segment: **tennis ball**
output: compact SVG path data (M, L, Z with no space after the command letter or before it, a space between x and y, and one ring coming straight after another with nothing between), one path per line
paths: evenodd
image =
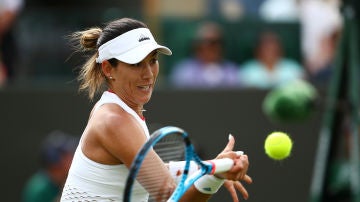
M286 158L290 155L292 148L293 143L291 139L286 133L277 131L278 132L273 132L268 135L265 141L265 145L264 146L266 154L271 158L275 160L281 160Z

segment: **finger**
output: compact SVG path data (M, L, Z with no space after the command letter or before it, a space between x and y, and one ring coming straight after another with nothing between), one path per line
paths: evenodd
M229 158L235 160L239 159L239 157L236 152L230 151L225 151L225 150L221 152L216 158L218 159L225 158Z
M243 179L243 181L247 183L247 184L251 184L253 181L251 177L247 175L245 175Z
M222 152L228 152L233 150L235 144L235 140L233 136L232 136L230 133L228 138L229 140L226 146Z
M224 185L229 192L233 200L233 202L239 202L238 196L237 195L236 190L234 186L234 182L229 180L226 180L224 184Z
M247 172L249 167L249 163L247 155L241 155L240 158L240 166L242 170L241 173L242 173L241 178L242 179L245 175Z
M236 156L241 157L239 156L244 155L244 152L242 151L235 151Z
M240 158L235 159L233 169L232 167L231 172L235 173L236 172L238 177L241 177L237 179L242 179L245 175L247 172L249 165L248 158L247 160L247 155L241 155Z
M246 189L245 188L240 182L237 181L235 182L234 183L235 188L239 191L245 200L247 200L249 197L249 195Z

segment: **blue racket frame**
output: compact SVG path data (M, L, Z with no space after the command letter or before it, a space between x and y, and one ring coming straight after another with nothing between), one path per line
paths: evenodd
M212 168L212 164L202 161L200 157L196 154L193 146L187 133L182 129L177 127L171 126L166 126L155 131L141 149L136 156L129 170L129 174L127 179L125 188L124 193L124 202L130 202L131 198L132 188L137 176L138 172L143 161L146 155L155 144L159 141L166 136L171 135L177 134L182 136L184 141L185 147L185 161L186 161L182 177L176 188L171 196L168 200L168 202L177 202L183 195L192 185L193 183L203 175L211 173ZM195 161L199 166L200 170L192 175L188 179L189 170L191 161Z

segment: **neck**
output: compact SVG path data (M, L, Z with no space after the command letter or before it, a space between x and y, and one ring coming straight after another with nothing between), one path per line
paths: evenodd
M115 94L128 106L133 110L142 118L143 118L143 112L146 111L143 107L143 105L139 105L135 104L134 103L127 100L126 98L122 97L121 97L117 94L111 89L108 90L108 91Z
M135 111L138 115L142 117L143 116L143 112L147 111L146 110L142 108L138 109L135 110Z

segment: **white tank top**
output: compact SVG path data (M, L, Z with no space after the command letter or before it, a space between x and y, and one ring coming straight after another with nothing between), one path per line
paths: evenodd
M61 202L95 201L99 202L112 201L116 201L123 202L123 192L125 188L125 185L128 174L128 170L125 165L121 164L117 165L107 165L98 163L86 157L81 149L81 141L76 150L68 176L67 180L64 187L61 199ZM141 125L147 137L149 137L149 132L145 121L140 118L138 114L123 102L116 94L106 91L103 94L100 100L94 105L94 111L104 104L109 103L116 103L135 118ZM148 194L144 188L137 182L134 183L132 194L132 201L144 202L148 201Z

